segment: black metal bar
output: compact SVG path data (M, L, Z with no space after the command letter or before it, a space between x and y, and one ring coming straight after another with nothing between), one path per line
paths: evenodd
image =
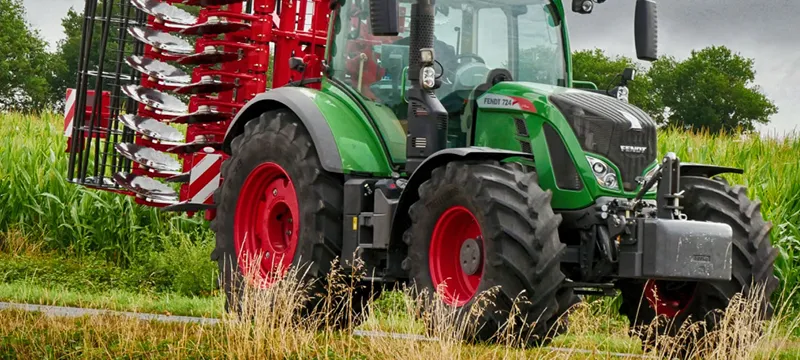
M125 41L127 37L127 31L124 30L128 27L128 20L130 19L131 7L129 1L122 0L123 4L120 12L124 19L122 27L119 30L117 41L118 49L115 73L116 72L115 85L112 91L112 99L110 115L108 126L109 133L113 127L117 129L119 123L117 118L120 113L120 102L121 100L120 93L123 58L125 54ZM105 169L108 155L110 151L114 151L110 147L110 143L117 143L119 139L116 132L112 135L107 135L104 152L102 160L102 168ZM112 156L111 163L112 175L116 165L117 157Z
M100 134L97 134L95 139L92 135L95 124L99 124L103 114L103 78L102 74L104 70L106 50L108 46L108 37L111 24L110 20L113 12L114 0L108 0L103 2L106 22L104 22L101 35L100 52L98 60L98 75L96 76L94 104L92 110L92 119L89 125L89 133L90 133L86 156L83 160L84 170L84 176L88 168L89 156L91 152L92 139L95 141L94 161L94 171L93 173L95 180L99 180L99 172L100 168L97 166L100 160Z
M446 128L448 116L447 112L435 94L433 89L424 88L420 81L420 70L431 64L423 64L421 49L432 49L434 45L434 36L435 0L419 0L411 6L411 27L409 54L408 77L411 87L407 92L408 104L408 133L406 143L406 149L407 159L405 167L406 172L413 173L420 164L431 155L444 148L446 144Z
M87 17L92 18L91 25L87 29L87 34L84 35L84 40L87 46L87 54L81 59L82 63L82 69L87 72L90 64L92 40L94 36L94 19L97 9L98 1L94 1L91 10L91 14L83 14ZM86 174L86 170L84 165L84 158L88 156L89 147L84 144L84 139L81 133L79 137L80 147L80 152L78 155L78 173L79 183L83 184L85 182ZM82 112L85 108L86 104L86 98L88 90L88 74L83 75L81 82L78 86L80 93L83 97L82 101L76 105ZM74 124L74 126L82 126L85 124L81 123L82 124ZM81 118L82 123L85 119L82 113Z
M96 6L96 0L86 0L84 10L84 20L82 32L82 37L76 80L76 89L75 112L73 120L73 128L71 141L68 171L68 181L72 181L74 177L76 156L78 151L78 146L83 144L77 139L83 135L78 129L83 126L83 121L85 105L86 89L82 85L86 76L84 73L87 66L88 57L86 53L91 41L91 37L93 26L93 20L87 14L94 11L94 6ZM77 159L80 164L80 157Z
M683 197L681 195L677 195L679 191L679 178L680 174L679 169L680 165L679 160L674 153L669 153L665 156L662 170L662 174L657 191L657 217L664 219L672 219L674 210L681 210L675 203L675 200Z

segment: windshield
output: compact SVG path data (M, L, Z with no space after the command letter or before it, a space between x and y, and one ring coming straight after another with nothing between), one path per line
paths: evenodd
M435 21L435 55L440 64L435 70L443 73L443 86L437 93L441 98L451 92L473 87L482 82L488 70L498 68L509 69L514 80L566 86L566 68L561 21L551 0L439 0L437 6ZM368 2L363 0L348 0L338 13L333 49L330 60L334 77L346 83L373 100L379 100L374 91L381 91L381 86L372 86L384 79L392 81L383 83L383 87L397 88L408 61L411 3L400 3L401 31L397 37L375 37L370 34L368 22L369 15Z
M435 40L455 47L454 53L436 51L437 58L453 72L460 65L472 62L482 63L488 69L503 68L509 70L515 80L563 86L566 82L564 48L562 43L561 24L556 9L550 1L536 0L522 1L446 1L437 6L435 21ZM457 57L458 64L451 64L450 56Z

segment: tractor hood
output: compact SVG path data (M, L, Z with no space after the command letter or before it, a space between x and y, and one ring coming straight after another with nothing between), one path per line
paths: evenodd
M657 154L656 122L641 109L612 97L587 91L525 82L501 82L490 89L486 95L505 95L515 99L514 103L522 112L530 104L533 111L555 123L566 121L574 134L561 134L564 139L574 135L585 152L600 155L612 162L620 171L620 181L625 191L634 191L639 184L635 181L655 159ZM562 129L566 127L555 126Z

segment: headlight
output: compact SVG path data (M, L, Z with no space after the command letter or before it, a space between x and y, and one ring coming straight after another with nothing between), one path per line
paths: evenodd
M436 74L433 68L429 66L426 66L421 69L421 73L420 80L421 78L423 88L429 90L434 88L435 84L435 80Z
M601 160L590 156L585 156L589 162L596 180L600 186L608 189L615 190L619 190L619 185L616 173L611 168L610 166Z

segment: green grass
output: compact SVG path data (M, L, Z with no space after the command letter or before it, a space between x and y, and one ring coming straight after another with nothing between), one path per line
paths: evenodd
M217 269L193 272L191 268L172 267L182 271L178 276L163 276L156 267L141 265L123 268L105 260L90 256L84 256L80 259L51 253L35 253L20 255L0 254L0 301L35 304L80 307L115 310L191 316L218 317L222 315L224 300L217 290L189 291L185 290L199 284L212 290ZM173 280L168 285L163 282L168 279ZM199 263L196 258L193 262Z
M122 290L109 290L98 292L88 292L84 290L77 290L61 286L47 287L24 282L0 283L0 301L15 303L75 307L94 309L98 309L182 316L211 317L221 317L223 310L224 298L220 296L210 297L189 297L182 295L165 293L155 294L139 293Z

